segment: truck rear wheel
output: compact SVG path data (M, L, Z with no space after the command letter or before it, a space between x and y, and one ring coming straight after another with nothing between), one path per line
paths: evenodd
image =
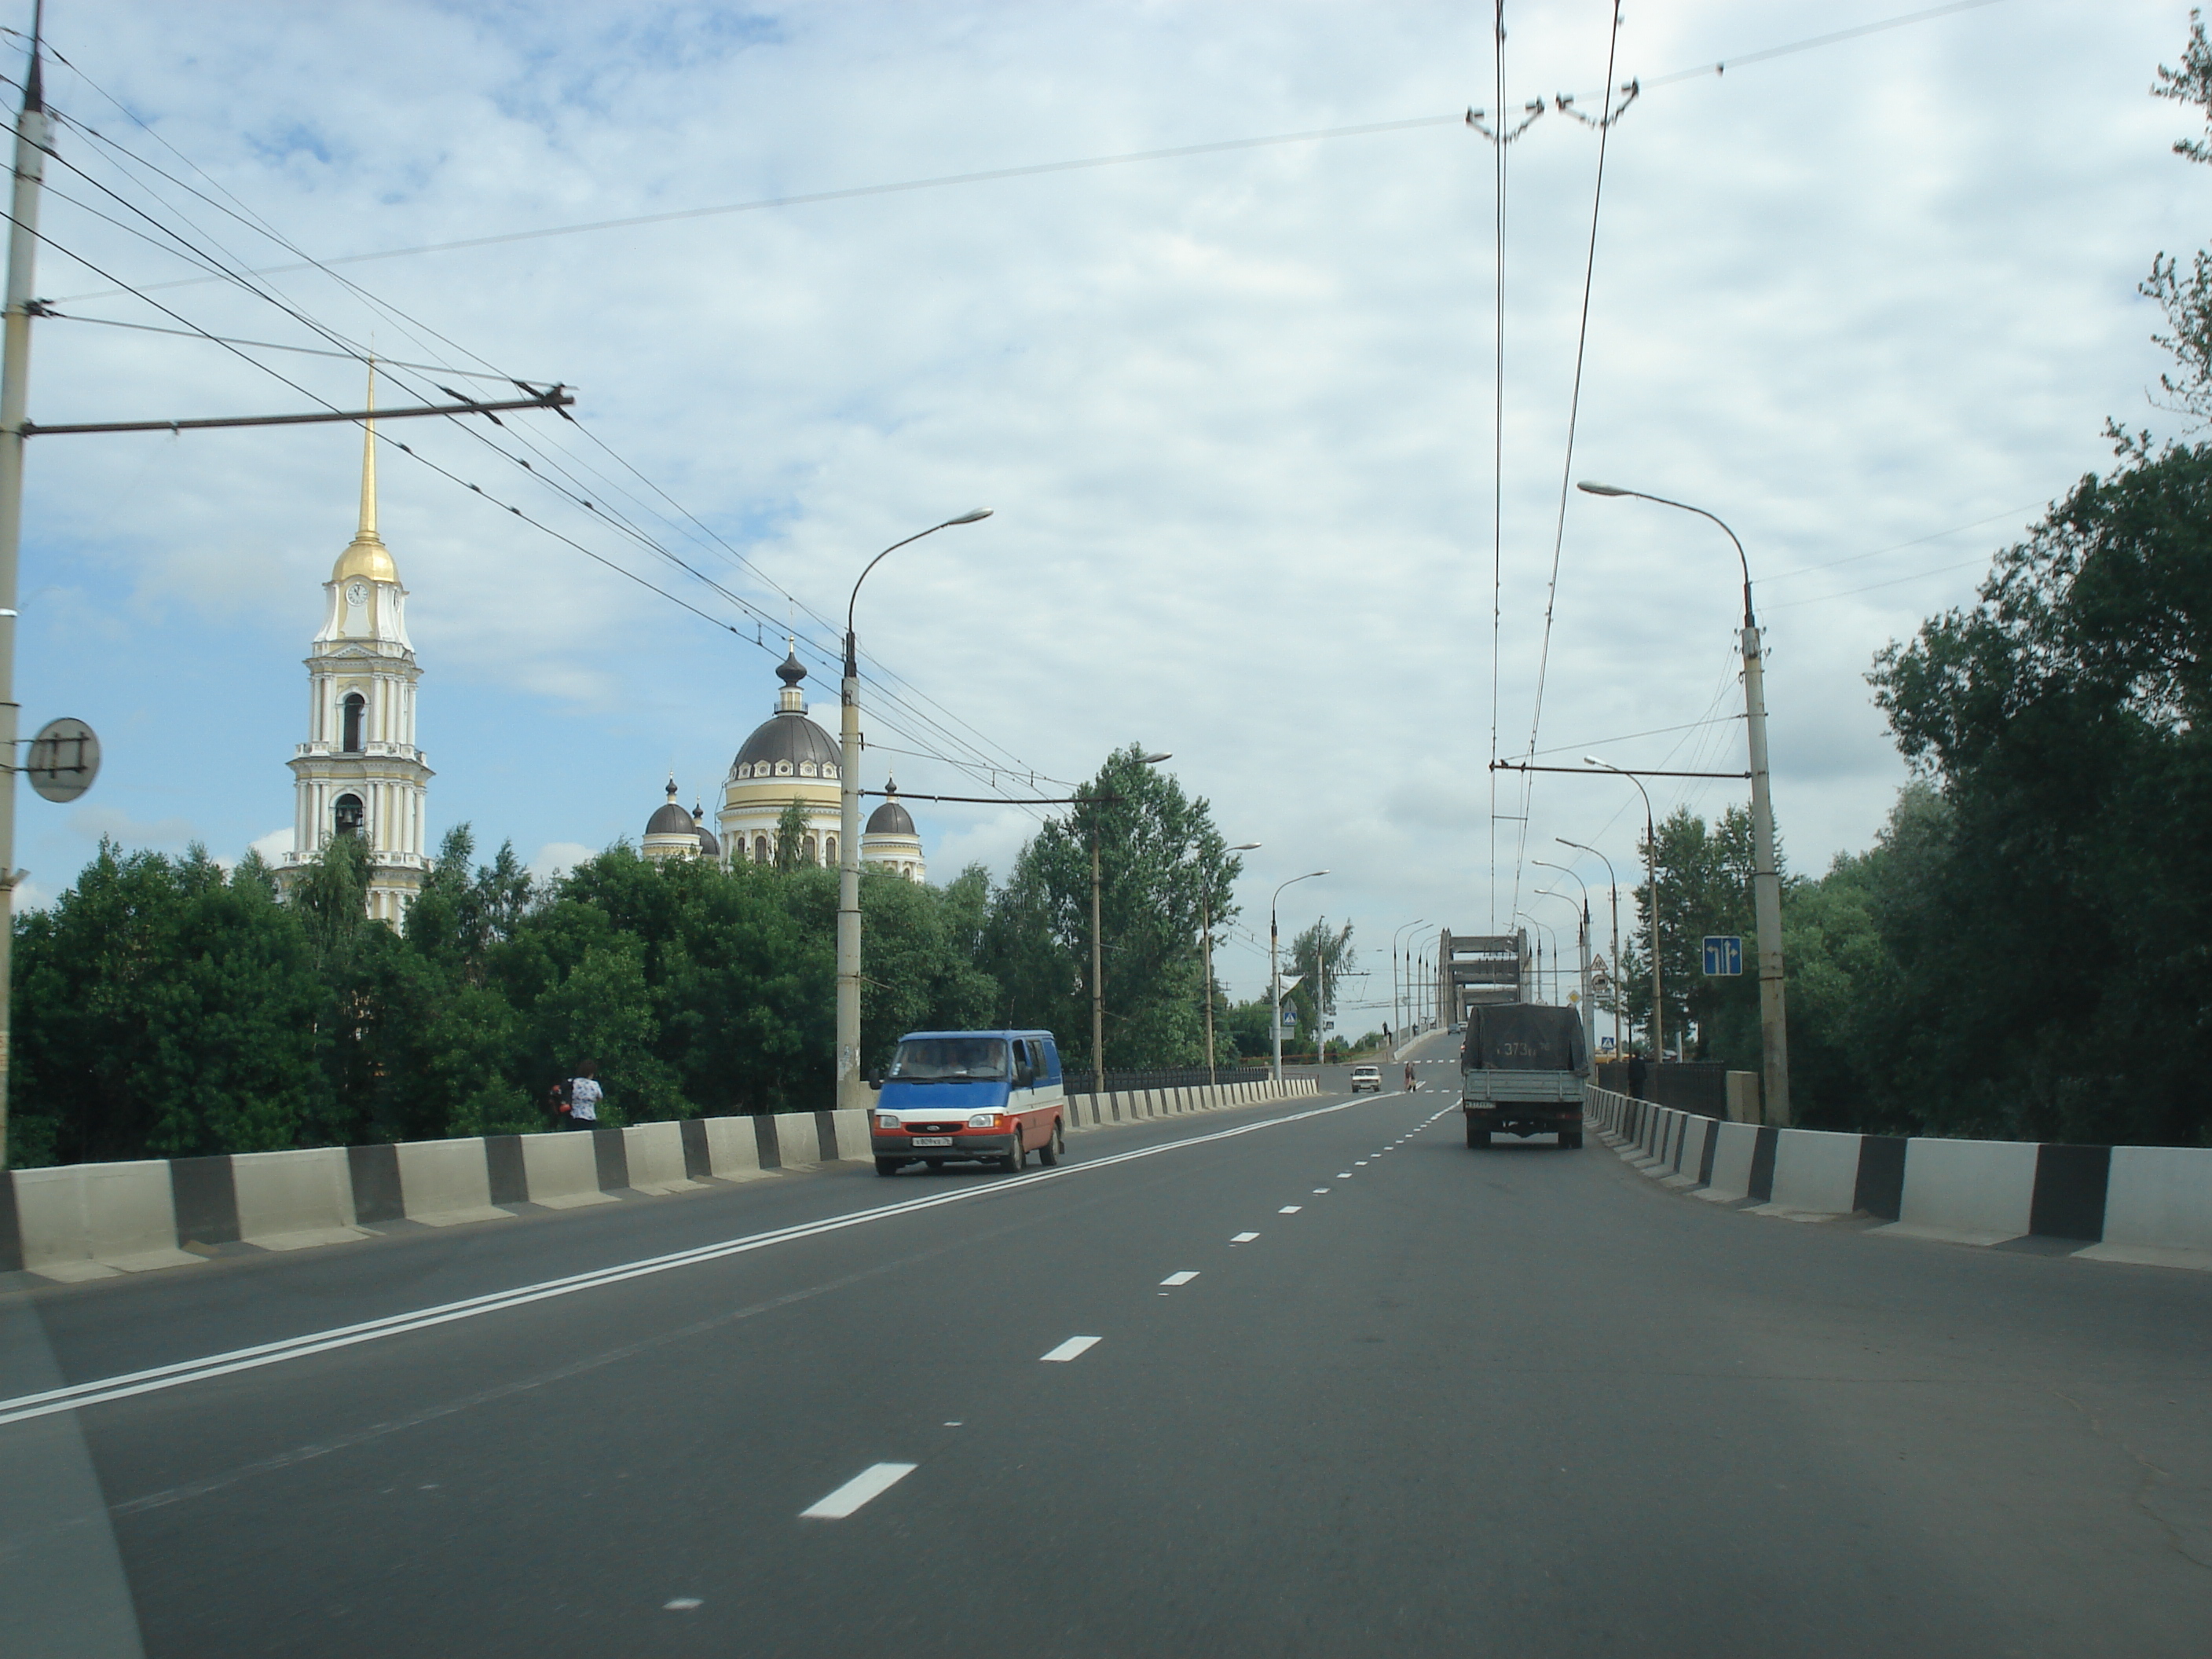
M1571 1131L1563 1131L1559 1133L1558 1139L1560 1148L1569 1150L1580 1150L1583 1145L1583 1135L1581 1130Z
M1467 1145L1471 1148L1486 1148L1491 1145L1492 1135L1490 1131L1475 1127L1474 1120L1469 1118L1467 1128Z

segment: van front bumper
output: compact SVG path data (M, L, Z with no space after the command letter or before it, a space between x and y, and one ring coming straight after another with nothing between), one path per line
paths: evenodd
M951 1138L951 1145L916 1146L909 1135L875 1133L872 1135L872 1153L878 1158L940 1158L955 1159L1005 1158L1013 1151L1018 1137L1017 1131L958 1134Z

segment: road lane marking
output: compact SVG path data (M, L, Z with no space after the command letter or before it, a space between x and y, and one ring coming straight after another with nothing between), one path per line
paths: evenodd
M800 1513L800 1518L845 1519L905 1478L919 1466L911 1463L878 1462L870 1467Z
M1240 1244L1255 1241L1260 1237L1259 1233L1253 1231L1245 1231L1234 1236L1231 1241L1232 1244Z
M1346 1180L1353 1178L1351 1171L1339 1172L1335 1179Z
M1073 1360L1102 1340L1098 1336L1073 1336L1040 1357L1042 1362L1064 1363Z
M1326 1188L1311 1189L1315 1195L1323 1195L1328 1194L1331 1189Z
M1055 1167L946 1193L854 1211L710 1244L282 1340L0 1401L0 1425L207 1380L768 1248L977 1198L1003 1194L1007 1188L1084 1175L1123 1164L1262 1131L1345 1110L1359 1102L1346 1100L1285 1115Z
M1302 1206L1295 1205L1286 1205L1279 1209L1278 1213L1284 1214L1293 1214L1300 1212Z
M1200 1276L1199 1272L1193 1270L1183 1270L1171 1274L1159 1282L1162 1285L1178 1286L1189 1283Z
M704 1604L699 1597L677 1597L664 1603L664 1610L685 1611L695 1609Z

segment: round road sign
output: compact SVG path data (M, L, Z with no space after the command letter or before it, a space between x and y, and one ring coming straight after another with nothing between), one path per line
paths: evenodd
M24 770L37 793L50 801L64 804L81 797L91 787L99 769L100 756L99 742L90 727L80 720L66 717L49 721L31 741Z

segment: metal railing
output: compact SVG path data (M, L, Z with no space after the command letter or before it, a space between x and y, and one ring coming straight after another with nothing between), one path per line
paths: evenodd
M1063 1076L1063 1089L1067 1095L1116 1093L1158 1089L1202 1087L1217 1081L1224 1085L1262 1079L1269 1075L1265 1065L1222 1066L1211 1072L1204 1066L1106 1072L1102 1085L1090 1071L1067 1070ZM1314 1068L1285 1066L1285 1075L1311 1075Z

